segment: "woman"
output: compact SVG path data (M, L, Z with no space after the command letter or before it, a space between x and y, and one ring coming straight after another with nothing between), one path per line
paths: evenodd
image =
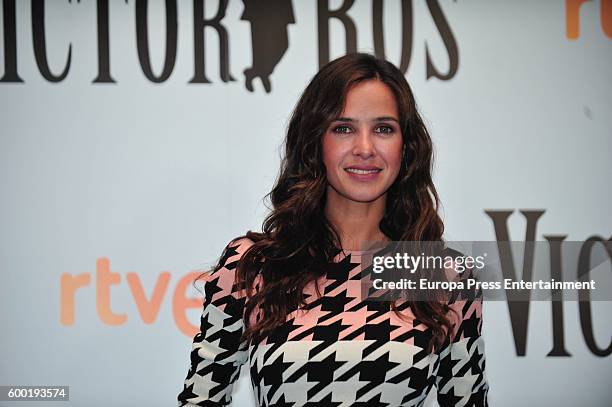
M259 406L421 406L431 388L436 387L439 405L486 406L488 386L485 374L484 344L481 335L481 301L362 301L360 276L361 244L365 242L406 241L442 241L443 224L437 213L438 197L431 178L432 141L417 111L413 94L402 73L392 64L367 54L357 53L344 56L325 65L310 82L293 111L285 142L285 155L278 180L270 194L272 209L260 233L249 232L229 243L214 270L204 274L205 296L200 332L194 338L191 364L178 405L225 405L231 402L232 385L239 375L241 365L249 361L252 385Z

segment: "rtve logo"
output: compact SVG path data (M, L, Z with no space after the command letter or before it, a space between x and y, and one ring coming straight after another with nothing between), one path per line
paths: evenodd
M566 0L566 37L571 40L579 38L580 34L580 9L583 4L593 0ZM604 33L608 38L612 38L612 0L600 0L600 16L601 26Z
M96 298L96 310L101 321L108 325L115 326L124 325L129 317L125 314L114 313L111 309L111 286L121 284L121 274L110 271L110 260L106 257L99 257L96 262L95 282ZM145 293L139 275L134 272L127 272L126 279L143 323L152 324L156 321L162 301L166 295L171 277L171 273L166 271L159 274L149 299ZM198 326L193 325L187 317L186 310L190 308L201 308L203 298L188 298L185 291L202 272L193 271L182 276L177 283L172 296L172 310L174 321L181 332L190 337L194 336L198 330ZM90 285L91 281L90 273L82 273L75 275L63 272L60 283L60 324L65 325L75 325L75 295L77 290Z

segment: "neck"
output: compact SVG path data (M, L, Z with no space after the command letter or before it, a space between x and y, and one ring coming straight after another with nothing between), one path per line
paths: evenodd
M386 193L372 202L359 202L351 200L341 196L334 190L328 186L327 196L325 208L325 214L327 218L339 234L341 247L344 250L362 250L362 244L366 242L382 241L387 239L383 232L379 229L379 224L385 213Z

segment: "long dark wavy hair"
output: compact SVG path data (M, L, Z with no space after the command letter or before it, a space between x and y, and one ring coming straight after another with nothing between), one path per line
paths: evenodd
M284 153L278 178L272 190L267 196L271 203L270 213L263 222L261 233L249 231L245 236L255 242L242 256L237 266L236 283L248 288L245 315L246 324L242 339L258 343L273 329L286 322L287 315L305 303L303 289L310 283L319 279L325 272L325 266L339 253L340 243L339 235L324 213L327 183L322 154L322 137L330 124L342 113L347 93L352 86L365 80L379 80L390 88L396 99L404 147L401 169L396 179L387 192L385 213L379 225L382 232L392 241L442 241L444 225L438 214L439 198L432 181L433 151L432 140L418 112L413 94L403 74L390 62L365 53L352 53L331 61L321 68L308 85L293 110L284 143ZM411 301L408 305L417 319L431 329L430 351L439 349L450 336L452 325L448 316L449 306L445 301ZM397 303L391 300L390 307L401 318ZM261 274L264 282L255 289L256 277ZM255 323L249 323L253 312L259 313Z

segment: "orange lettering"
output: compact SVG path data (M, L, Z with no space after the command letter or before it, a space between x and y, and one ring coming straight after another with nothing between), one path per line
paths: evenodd
M601 20L602 28L605 34L608 38L612 38L612 0L601 0Z
M566 35L568 39L577 39L580 34L580 8L582 4L586 2L592 0L566 0Z
M127 280L143 322L149 324L154 323L162 301L170 280L170 272L162 272L159 276L153 291L151 301L148 301L143 290L138 274L134 273L127 273Z
M193 337L199 331L199 327L190 323L186 315L185 310L189 308L201 308L204 300L200 298L186 298L185 295L186 288L202 273L196 272L190 272L190 273L182 277L179 281L175 289L173 297L173 315L178 328L183 333L189 337Z
M84 273L73 276L68 273L62 273L60 281L60 323L63 325L73 325L75 317L75 293L79 288L90 284L90 276L88 273Z
M96 260L96 307L100 320L106 324L115 326L124 324L127 320L127 314L115 314L111 309L111 301L110 290L112 285L121 284L121 274L110 271L110 260L105 257L101 257ZM142 286L141 279L137 273L131 272L125 276L143 322L150 324L155 322L168 289L171 277L171 272L163 272L158 276L149 301ZM172 311L175 322L179 330L187 336L192 337L198 332L200 326L191 324L187 317L187 308L201 308L203 303L202 297L186 297L187 289L201 273L194 271L183 276L178 282L173 294ZM63 273L60 279L60 324L65 325L73 325L75 321L75 302L76 292L79 288L89 285L91 280L89 272L75 275Z
M119 273L114 273L110 271L109 262L108 258L103 257L96 260L96 297L97 309L100 319L105 323L109 325L120 325L126 322L128 316L124 314L114 314L110 307L110 285L120 284L120 277Z

